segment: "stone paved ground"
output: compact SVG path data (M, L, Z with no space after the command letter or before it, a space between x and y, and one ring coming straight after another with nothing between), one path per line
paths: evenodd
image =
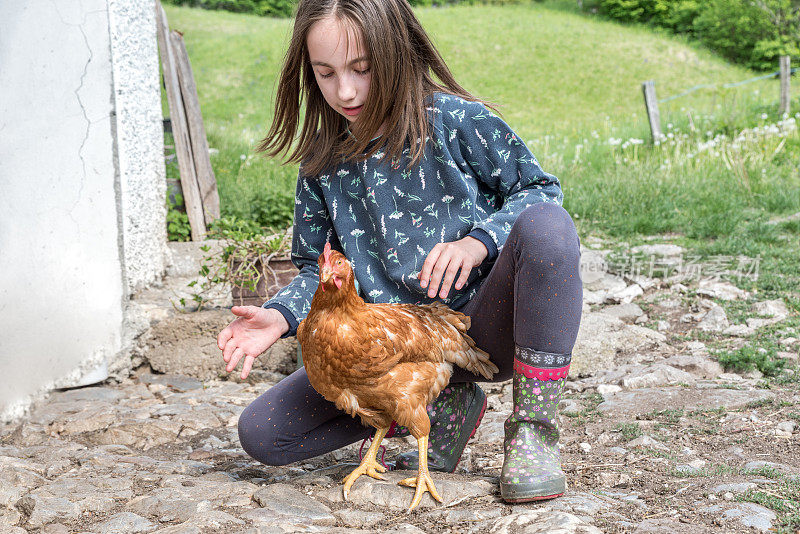
M254 398L292 369L292 346L281 346L265 356L253 380L243 383L217 375L218 352L207 338L230 317L224 309L189 316L175 315L148 304L162 321L143 339L137 358L150 362L119 382L55 393L35 406L26 419L0 427L0 532L267 532L404 532L594 533L599 532L673 533L793 531L797 526L800 473L800 389L797 378L797 324L782 302L762 303L725 282L631 279L588 268L584 273L586 292L585 315L562 408L562 460L571 487L564 497L543 503L508 505L500 500L496 481L501 467L503 422L512 408L509 383L486 385L490 407L455 474L433 474L445 504L435 504L427 495L415 513L405 513L413 492L394 483L409 473L391 472L386 483L361 477L344 503L339 482L358 460L358 444L310 461L285 467L266 467L251 460L239 447L236 426L239 413ZM754 372L743 375L723 372L710 348L742 346L755 331L770 327L789 370L769 381ZM386 459L415 445L405 440L389 440ZM602 262L602 251L585 251L584 263ZM746 312L729 319L723 306L730 302ZM793 490L794 500L780 499Z

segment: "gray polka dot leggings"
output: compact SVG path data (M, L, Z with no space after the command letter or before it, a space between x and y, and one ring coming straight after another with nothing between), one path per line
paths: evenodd
M506 381L512 377L515 344L545 352L567 354L571 352L577 336L582 310L582 284L579 272L580 253L578 236L571 218L563 208L555 204L539 203L521 212L489 274L476 295L461 311L473 318L469 334L481 348L490 354L499 371L492 381ZM267 465L282 465L320 455L368 437L374 429L362 425L359 420L340 411L311 387L304 369L299 369L259 397L242 412L238 426L240 441L248 455ZM450 382L475 382L478 376L457 367Z

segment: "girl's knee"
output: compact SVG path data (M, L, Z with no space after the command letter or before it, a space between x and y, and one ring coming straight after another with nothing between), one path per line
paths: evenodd
M525 251L529 254L533 254L541 260L564 261L571 261L580 256L580 244L575 226L568 212L561 206L551 203L538 203L525 209L518 217L513 225L509 239L513 238L518 253Z
M266 465L275 466L285 465L291 463L286 454L277 447L278 434L274 425L268 423L252 403L241 414L238 421L238 432L240 443L243 449L249 456Z

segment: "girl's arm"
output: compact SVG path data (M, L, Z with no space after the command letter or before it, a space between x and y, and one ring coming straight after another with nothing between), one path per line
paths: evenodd
M449 135L452 155L464 170L473 174L497 195L494 203L502 203L502 207L484 219L475 223L470 235L484 243L489 250L489 258L493 259L503 246L516 219L526 207L541 202L549 202L561 205L563 201L563 194L557 177L543 171L535 157L510 127L481 103L452 99L446 103L442 114L445 130L456 133Z
M273 308L280 312L289 324L289 330L280 337L283 338L296 335L297 327L309 312L312 298L319 281L317 259L322 252L326 242L330 241L333 248L341 250L341 246L333 228L318 178L304 175L301 167L298 177L295 199L294 221L291 258L293 263L300 271L290 283L261 306L265 308Z

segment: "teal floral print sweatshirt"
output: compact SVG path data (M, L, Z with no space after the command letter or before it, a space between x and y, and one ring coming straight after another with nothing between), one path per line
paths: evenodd
M558 179L542 170L536 158L505 122L481 104L448 94L436 93L428 110L434 127L420 163L408 169L408 147L400 161L382 161L384 153L380 150L364 162L347 161L318 176L305 176L301 169L297 183L291 259L301 272L290 283L264 304L263 308L274 308L283 314L291 328L283 337L296 335L297 326L306 316L318 284L318 258L328 240L351 261L361 296L368 302L425 304L439 300L455 310L461 309L477 292L503 246L517 216L527 207L540 202L562 204L563 196ZM452 287L447 298L429 298L419 282L418 275L428 254L437 243L456 241L468 235L480 240L490 253L482 265L472 270L466 283L460 291Z

